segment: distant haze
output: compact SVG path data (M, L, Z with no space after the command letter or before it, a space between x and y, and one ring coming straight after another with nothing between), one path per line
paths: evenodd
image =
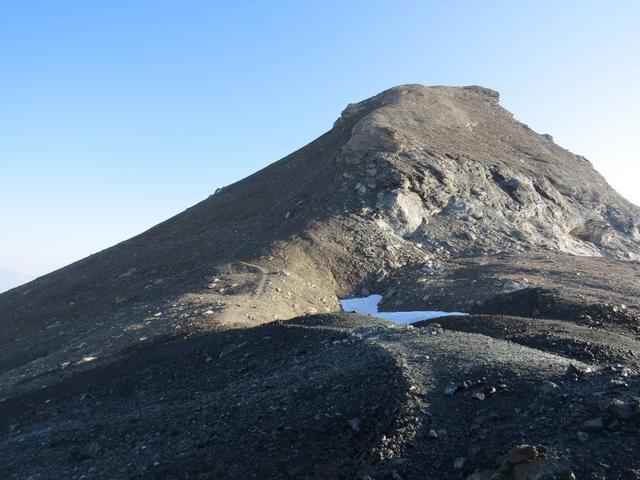
M0 269L0 293L2 293L16 287L28 282L35 278L33 275Z

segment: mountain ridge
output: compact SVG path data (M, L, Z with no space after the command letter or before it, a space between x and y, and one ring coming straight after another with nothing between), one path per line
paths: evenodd
M557 146L549 136L536 134L499 105L499 94L488 88L402 85L346 107L329 131L302 148L139 235L0 296L0 399L10 413L0 419L0 431L11 431L12 418L22 417L23 430L49 442L44 426L68 437L67 427L40 405L41 395L50 396L64 419L79 411L88 432L95 412L118 432L130 428L118 422L136 413L134 397L151 406L140 414L155 436L151 450L171 458L163 473L154 474L151 465L125 466L113 460L130 454L116 446L78 454L102 463L105 479L139 475L151 478L218 478L229 467L239 476L250 474L252 467L203 431L175 444L165 441L163 399L173 399L175 431L184 431L197 401L183 396L185 391L205 392L205 404L219 415L205 424L225 431L226 438L264 441L278 456L261 456L274 478L402 478L397 460L408 457L410 478L460 478L460 469L450 470L455 457L469 458L474 468L495 469L497 455L520 442L518 418L509 413L512 403L536 416L531 398L552 409L551 421L564 427L558 434L543 420L530 441L551 446L533 462L569 475L564 450L575 440L571 415L559 396L540 396L540 382L560 383L570 401L583 406L585 396L608 387L622 370L608 370L602 365L619 363L631 373L625 382L636 390L639 352L635 344L640 328L640 210L615 192L585 159ZM471 316L400 328L378 319L340 313L339 298L383 294L382 310L432 310L466 312ZM504 421L484 425L496 438L486 453L470 455L468 426L484 415L473 402L494 396ZM589 471L608 455L625 455L599 443L600 453L585 445L571 464L577 472ZM457 435L433 446L419 434L440 437L433 418ZM85 390L105 400L109 407L74 402ZM287 453L292 441L306 445L305 437L316 443L303 455ZM581 379L592 365L599 372L585 384L563 377L565 369ZM316 403L313 382L340 407ZM464 394L449 400L440 393L453 381ZM305 419L304 402L313 402L318 429ZM51 466L47 454L26 449L15 458L36 457ZM75 468L73 459L55 466L61 479ZM360 359L361 354L385 373L377 378ZM362 394L379 398L383 408L357 400ZM0 442L0 450L15 452L10 435ZM350 373L363 380L361 392L349 380ZM227 416L240 405L249 405L250 412ZM294 413L272 416L283 403ZM12 463L17 478L30 467ZM55 439L53 450L66 455L64 444ZM463 413L448 417L449 401ZM592 404L579 407L599 413L604 407ZM249 424L259 437L244 437ZM148 431L133 435L141 445ZM269 418L266 430L257 430L263 418ZM624 424L620 431L629 433L635 424ZM108 387L101 384L102 374L110 378ZM43 415L30 419L31 407ZM196 373L206 367L206 380ZM262 394L251 390L262 383ZM292 389L278 381L286 377ZM129 361L141 370L128 370ZM340 453L349 444L347 459ZM323 446L333 453L322 457Z
M169 304L199 295L226 304L220 322L201 316L193 324L213 328L248 324L243 302L229 302L218 290L208 288L220 270L246 279L259 276L241 263L257 264L272 273L271 283L313 283L316 288L293 288L290 300L273 291L273 300L249 322L291 317L301 313L339 311L337 297L384 287L388 271L405 272L407 288L418 288L425 270L435 284L442 273L457 269L443 266L466 257L559 254L636 258L640 249L640 211L614 192L586 161L559 147L543 135L535 134L498 105L498 93L483 87L428 87L408 85L391 88L369 99L347 106L331 130L306 146L143 233L0 297L3 326L14 325L18 333L61 317L108 314L133 308L140 317L148 304ZM421 306L415 299L404 299L419 309L458 310L464 305L441 298ZM502 292L498 289L464 291L474 305ZM68 303L51 304L51 299L67 297ZM29 316L30 325L20 321Z

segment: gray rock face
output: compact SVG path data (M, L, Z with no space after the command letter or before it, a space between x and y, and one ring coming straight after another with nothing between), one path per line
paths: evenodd
M410 209L387 201L377 204L381 216L400 235L411 234L425 244L447 243L454 252L469 251L469 244L456 238L455 231L471 232L478 241L473 246L480 251L495 252L511 249L550 250L579 255L611 256L622 258L640 258L640 244L638 240L639 210L616 193L584 158L573 154L556 145L549 136L535 133L498 105L496 95L480 88L425 87L417 85L408 85L395 88L348 108L341 119L361 115L338 158L338 164L348 166L352 174L364 176L364 170L380 172L376 180L377 187L392 195L384 185L394 184L405 190L405 194L393 192L394 197L410 201Z
M383 192L376 205L380 210L384 212L384 217L380 219L378 224L383 228L387 228L399 235L406 235L414 232L420 227L424 220L426 212L421 197L413 191L406 189L397 189L390 192Z

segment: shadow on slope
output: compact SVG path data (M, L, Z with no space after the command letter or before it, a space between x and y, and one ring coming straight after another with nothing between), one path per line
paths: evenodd
M75 478L86 475L92 478L265 478L349 478L371 461L374 449L388 429L407 387L392 358L383 350L364 343L342 331L309 327L279 322L251 329L206 335L133 349L121 360L82 373L54 385L4 401L0 410L0 455L3 459L3 478Z

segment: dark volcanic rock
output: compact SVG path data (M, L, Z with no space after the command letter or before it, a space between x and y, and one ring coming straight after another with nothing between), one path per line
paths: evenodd
M346 108L331 130L307 146L140 235L0 296L0 477L5 478L372 478L543 478L621 478L637 470L639 377L640 210L617 194L583 157L574 155L516 120L498 104L498 93L482 87L428 87L405 84ZM475 315L427 321L424 328L399 327L374 318L339 314L338 298L362 292L384 294L382 309L463 311Z

